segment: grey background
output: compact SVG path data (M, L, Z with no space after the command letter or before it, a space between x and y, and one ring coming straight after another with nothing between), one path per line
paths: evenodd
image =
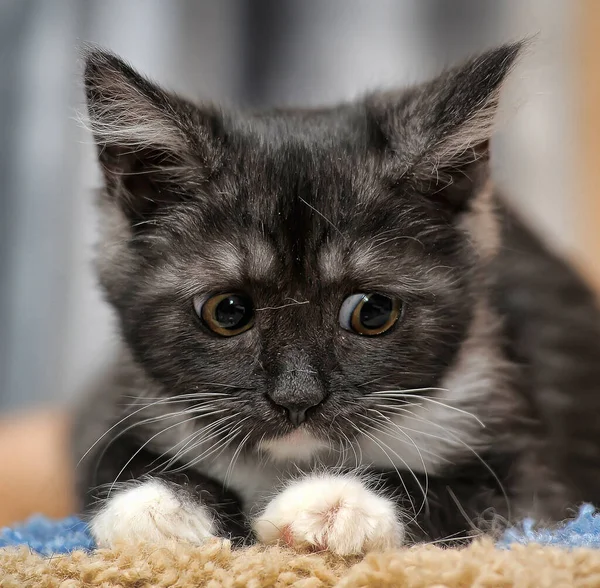
M566 0L204 0L0 0L0 336L0 412L47 404L70 404L110 356L115 334L112 316L97 291L91 268L95 228L92 192L100 183L89 135L76 123L76 112L82 105L78 48L88 41L110 48L165 85L195 97L251 105L328 103L373 89L421 80L453 61L500 42L536 33L535 45L507 89L500 133L494 147L494 162L500 182L555 248L569 252L577 246L568 198L572 177L573 135L571 83L573 4Z

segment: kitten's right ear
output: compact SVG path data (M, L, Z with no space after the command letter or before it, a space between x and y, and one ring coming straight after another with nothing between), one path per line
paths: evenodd
M369 121L376 148L385 154L390 166L392 181L412 182L417 191L428 196L443 208L452 212L459 212L466 209L489 175L488 165L490 140L493 132L499 104L500 93L505 81L517 62L519 56L527 46L527 41L508 44L488 51L477 57L444 72L434 79L404 91L374 94L367 100Z
M162 90L113 54L95 49L87 55L84 78L88 110L89 125L95 139L109 197L117 200L131 221L143 221L163 207L182 200L199 189L218 168L223 157L221 119L216 111L202 109L175 95Z

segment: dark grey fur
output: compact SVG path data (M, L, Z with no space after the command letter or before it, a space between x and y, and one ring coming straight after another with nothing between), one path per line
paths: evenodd
M224 533L243 536L247 528L248 499L223 483L209 457L186 469L186 451L164 471L165 451L190 432L178 436L178 425L156 435L175 419L141 423L143 419L203 403L202 393L226 394L205 399L215 408L233 415L213 442L225 446L233 431L239 434L217 459L229 463L237 443L247 436L240 459L252 463L261 439L278 437L294 430L279 404L311 398L314 405L304 426L335 446L362 443L360 430L373 431L373 391L441 387L458 370L460 383L473 378L478 392L459 401L487 426L468 438L471 450L459 444L447 452L446 464L430 468L428 503L410 529L413 537L438 539L469 530L491 510L507 520L531 512L555 521L582 500L600 501L597 426L600 373L600 315L590 292L565 264L547 251L498 199L486 194L488 144L501 85L514 63L521 45L503 46L446 73L427 84L331 108L244 113L194 105L153 85L113 55L95 50L88 56L85 76L90 118L107 184L101 199L103 233L98 262L101 283L119 318L123 342L122 361L86 405L78 421L76 451L79 457L118 420L123 422L104 436L79 466L80 495L84 509L90 509L98 486L144 477L150 471L185 487L215 509ZM400 323L383 337L360 337L339 328L339 305L353 292L382 291L401 298L406 308ZM195 315L192 302L195 295L230 291L248 292L258 309L255 327L241 335L225 339L212 334ZM418 507L423 472L412 476L397 462L402 481L379 463L371 467L406 509L408 491ZM197 399L140 409L135 400L173 398L197 392ZM462 363L481 351L487 354L480 373L466 374ZM224 414L194 420L196 432Z

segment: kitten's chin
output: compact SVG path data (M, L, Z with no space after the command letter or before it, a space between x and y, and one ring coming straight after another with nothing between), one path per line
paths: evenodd
M318 455L332 448L329 443L316 437L303 427L301 427L288 434L280 437L263 440L259 445L259 450L267 454L273 461L280 462L288 461L303 462L309 462Z

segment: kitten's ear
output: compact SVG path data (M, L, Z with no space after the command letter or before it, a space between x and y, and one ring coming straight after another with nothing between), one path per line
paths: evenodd
M492 50L458 67L449 70L433 80L400 94L388 93L373 95L367 102L368 112L376 130L376 142L390 157L397 178L414 183L424 192L447 204L454 210L463 210L468 204L470 197L487 174L487 161L489 157L489 144L497 112L501 87L514 65L525 43L514 43Z
M108 196L116 200L133 223L143 221L164 206L184 199L198 189L219 166L223 152L221 148L223 140L218 112L203 110L173 94L164 91L140 75L116 56L96 49L87 55L84 80L87 98L89 124L98 147L99 158L105 178Z

